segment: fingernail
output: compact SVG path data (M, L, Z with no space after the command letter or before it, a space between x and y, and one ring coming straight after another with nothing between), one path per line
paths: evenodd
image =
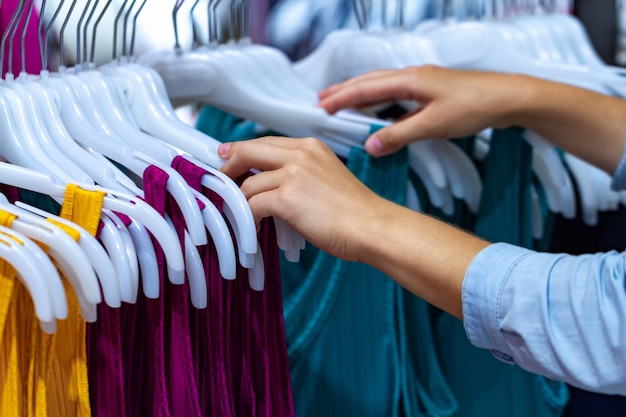
M223 156L228 152L231 147L231 143L223 143L218 146L218 152L220 156Z
M365 146L366 151L371 154L375 154L376 155L381 153L383 149L382 143L379 137L375 136L366 141Z

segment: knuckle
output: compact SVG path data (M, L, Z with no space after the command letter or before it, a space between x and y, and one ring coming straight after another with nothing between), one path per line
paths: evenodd
M291 164L285 167L286 175L290 178L292 179L302 175L304 170L303 166L299 163L294 163L296 164ZM298 159L302 161L306 161L307 160L303 157L301 156L300 155Z
M254 177L252 176L244 180L240 187L241 192L243 193L246 198L250 198L251 196L252 185L251 184L252 180Z

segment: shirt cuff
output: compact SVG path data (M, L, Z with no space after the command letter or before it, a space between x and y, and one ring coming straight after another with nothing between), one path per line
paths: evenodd
M526 249L504 243L497 243L489 246L481 251L472 261L465 275L462 287L462 303L464 327L469 341L474 345L480 348L490 349L496 358L509 363L514 363L501 331L500 324L502 320L500 311L502 292L512 270L524 257L533 252Z
M617 191L626 190L626 149L625 151L619 164L612 178L611 186L612 190ZM626 147L626 142L625 144L625 149Z

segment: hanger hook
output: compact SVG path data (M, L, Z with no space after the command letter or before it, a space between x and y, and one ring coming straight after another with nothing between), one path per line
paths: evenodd
M64 42L64 35L65 29L70 19L72 13L77 2L77 0L72 0L70 7L61 27L60 32L60 67L63 68L65 67L65 63Z
M362 8L362 4L361 0L352 0L352 4L356 20L360 30L365 30L364 11Z
M132 26L131 39L129 54L131 56L135 55L134 54L134 49L136 36L136 32L137 22L139 15L143 9L146 4L147 0L143 0L133 18Z
M399 29L404 29L405 27L404 14L404 7L405 3L404 0L398 0L396 4L396 23Z
M20 1L13 14L10 20L6 31L2 36L0 48L0 55L3 59L7 41L8 39L10 43L9 46L7 68L7 76L12 75L13 74L12 67L12 59L13 45L12 45L16 30L18 21L21 19L21 11L24 5L24 1Z
M114 20L113 43L113 48L112 59L115 60L118 58L117 53L117 49L118 27L119 21L121 18L124 12L126 6L128 2L128 0L124 0Z
M249 38L250 34L249 13L250 4L249 0L241 0L241 7L240 11L241 15L242 35L243 38Z
M231 0L229 10L230 8L229 15L230 24L229 31L229 40L236 39L238 30L237 0Z
M93 60L90 60L89 54L88 41L88 29L92 19L97 9L99 4L99 0L95 0L94 5L88 16L83 29L83 64L87 64L93 62Z
M195 9L201 0L195 0L190 10L190 18L192 26L192 49L196 49L201 43L200 30L199 30L197 21L194 16Z
M230 7L230 38L237 41L243 38L244 26L243 20L244 18L244 14L243 10L244 6L244 2L240 0L232 0Z
M76 65L78 66L82 63L81 52L81 28L84 20L90 7L92 0L87 0L80 15L79 19L76 25Z
M91 48L89 61L92 63L95 63L95 52L96 42L97 28L100 23L113 0L108 0L103 9L100 13L94 24L92 31Z
M172 15L174 31L175 39L175 44L174 46L176 54L178 55L182 54L182 47L180 46L178 28L177 16L179 10L183 5L185 0L176 0L174 7L172 11Z
M217 44L221 39L219 28L219 23L217 17L217 8L222 0L210 0L208 5L210 30L209 33L209 45L213 44Z
M128 25L128 20L132 10L133 9L135 5L137 0L132 0L129 8L126 12L125 16L124 16L122 36L122 57L127 57L128 55L127 43Z
M47 66L45 54L45 49L43 44L44 40L44 14L46 6L46 0L41 0L40 15L41 16L38 23L37 33L37 37L39 46L41 65L42 70L46 70ZM1 6L1 0L0 3Z
M46 65L48 64L48 58L49 60L48 52L49 36L49 32L52 28L54 23L63 7L66 0L61 0L54 13L52 17L45 28L44 33L44 53ZM40 24L44 25L43 24L43 12L42 17Z
M21 72L26 74L26 57L25 40L27 31L33 12L34 0L30 0L29 6L26 15L26 19L22 30L21 37L21 45L20 43L21 51Z

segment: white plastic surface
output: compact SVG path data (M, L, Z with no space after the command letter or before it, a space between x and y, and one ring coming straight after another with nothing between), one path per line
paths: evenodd
M119 307L121 304L121 294L118 281L111 261L106 252L99 242L89 233L85 229L70 221L37 208L18 201L14 205L21 210L20 218L24 216L24 212L29 212L35 214L44 218L48 218L71 227L80 233L80 238L78 243L87 256L97 276L101 286L105 302L110 307Z

